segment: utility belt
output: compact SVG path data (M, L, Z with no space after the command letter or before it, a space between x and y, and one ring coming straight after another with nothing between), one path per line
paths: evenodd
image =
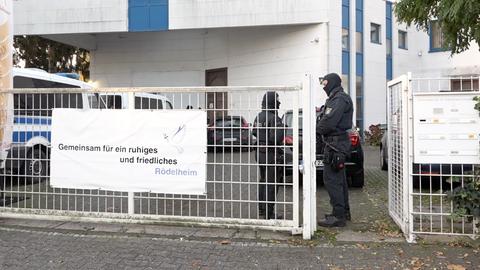
M346 157L350 154L345 152L335 144L338 142L343 141L348 138L348 134L341 134L343 135L324 137L325 146L332 150L324 152L324 164L329 164L333 171L338 172L345 168Z

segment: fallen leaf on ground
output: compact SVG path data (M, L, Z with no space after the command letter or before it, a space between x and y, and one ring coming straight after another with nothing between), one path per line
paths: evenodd
M447 267L448 270L465 270L466 268L464 266L460 265L453 264L449 264Z
M433 253L435 254L437 258L443 259L447 258L444 256L444 253L439 251L437 251Z
M368 248L369 247L364 244L359 243L355 245L357 246L357 247L363 250L368 249Z
M411 269L417 270L421 269L424 264L420 259L416 257L412 257L410 263L411 264L413 268Z
M221 243L219 244L226 245L231 244L231 241L229 240L222 240L218 242Z

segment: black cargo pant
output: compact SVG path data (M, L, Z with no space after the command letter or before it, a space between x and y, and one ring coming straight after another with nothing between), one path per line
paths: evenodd
M330 198L330 203L332 207L332 212L331 214L338 218L343 219L345 218L346 213L350 211L349 201L348 186L346 176L345 168L340 170L336 170L331 166L332 162L331 158L335 151L327 145L325 145L324 152L324 169L323 174L324 184ZM348 155L350 151L350 142L347 136L346 138L334 139L325 138L325 141L332 146L346 155Z
M273 149L265 150L267 149L259 149L257 152L257 161L259 165L260 176L258 188L259 212L260 215L264 215L267 217L272 217L275 213L275 203L277 200L277 194L279 187L278 183L283 183L283 168L280 164L276 163L278 153ZM263 202L269 202L267 203L261 203Z

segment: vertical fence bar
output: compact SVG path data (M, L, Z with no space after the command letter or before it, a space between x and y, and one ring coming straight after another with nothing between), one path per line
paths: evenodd
M134 206L134 192L128 192L128 214L133 216L135 207ZM132 110L136 109L135 108L135 96L133 92L129 92L127 97L128 101L127 109Z
M293 219L294 229L300 227L300 223L299 214L300 210L299 197L299 141L299 96L303 93L299 92L293 92L293 116L292 120L293 136L293 155L292 162L293 168L292 166L293 190Z
M407 241L411 243L415 241L413 233L413 227L414 221L412 213L413 213L413 198L411 194L413 193L413 141L413 123L414 119L413 114L413 103L412 78L412 74L408 72L407 76L403 82L402 101L402 119L402 128L404 133L403 140L404 149L403 164L404 173L403 177L404 181L403 185L404 191L404 210L408 211L404 216L405 219L406 229L405 233Z
M311 91L311 75L305 75L305 77L302 85L303 105L303 164L304 168L303 181L303 226L304 224L303 233L303 239L311 239L312 236L315 230L316 220L315 211L316 207L315 188L314 162L312 158L315 154L315 144L313 138L312 121L313 123L312 115L315 111L314 106L314 100L312 97L313 93Z

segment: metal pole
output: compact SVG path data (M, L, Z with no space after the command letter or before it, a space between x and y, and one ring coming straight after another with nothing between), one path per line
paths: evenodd
M128 192L128 213L129 215L133 215L134 213L134 192ZM127 96L128 104L127 106L128 110L134 110L135 108L135 97L134 92L129 92Z
M312 86L316 78L311 75L309 79L310 83L309 88L310 97L309 99L310 103L309 108L310 106L310 134L311 136L310 141L311 173L311 208L311 222L312 226L311 235L313 236L317 228L317 210L316 189L317 191L316 182L316 167L315 163L316 159L316 114L315 101L317 97L317 93ZM319 83L318 79L316 83Z
M403 185L407 185L408 194L404 197L406 201L405 204L409 207L403 209L408 209L408 212L406 216L407 236L407 242L411 243L415 242L415 237L413 233L413 223L414 219L412 214L413 212L413 200L412 196L413 190L413 176L412 178L413 170L413 141L413 94L411 82L412 82L412 74L409 72L406 77L404 84L405 86L403 95L404 99L402 102L404 104L406 118L404 118L405 123L402 128L407 128L403 130L407 136L404 136L406 144L403 149L407 153L403 156L407 158L407 164L403 163L405 168L406 166L407 176L403 178L408 181Z
M305 75L305 77L302 85L303 101L303 158L304 165L303 184L303 226L303 239L310 239L316 228L316 217L315 213L316 207L315 188L314 161L312 158L315 154L315 143L312 126L314 124L314 120L312 116L315 112L314 103L314 97L311 88L311 75Z
M299 197L299 152L299 106L299 97L303 92L298 90L293 96L293 117L292 121L293 131L293 140L294 138L293 147L293 156L292 160L293 166L292 170L293 184L293 216L294 230L298 230L300 226L300 219L299 214L300 210Z
M357 49L356 44L357 46L356 37L356 1L350 1L349 12L350 16L349 35L349 43L350 41L349 48L350 48L349 53L350 62L349 77L349 84L348 86L349 90L349 94L353 102L354 112L358 111L357 110L357 106L356 97L357 96L356 89L356 57ZM352 118L354 126L356 126L356 113L354 113Z

